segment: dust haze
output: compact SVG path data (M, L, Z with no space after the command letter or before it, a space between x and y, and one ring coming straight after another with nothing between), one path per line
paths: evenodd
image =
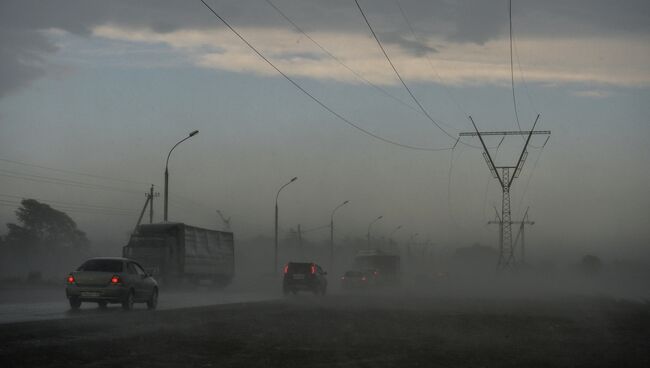
M0 361L7 367L132 366L163 367L568 367L650 367L650 5L648 1L415 0L113 1L63 1L3 0L0 4Z

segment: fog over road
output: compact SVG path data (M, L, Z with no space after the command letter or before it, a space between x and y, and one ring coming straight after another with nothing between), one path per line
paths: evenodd
M71 311L65 295L65 287L52 287L0 288L0 324L15 322L21 322L71 318L123 312L119 304L110 304L106 310L99 309L97 303L83 303L79 311ZM273 300L281 296L278 292L242 291L227 290L219 291L204 287L199 287L193 290L175 290L161 291L159 299L158 309L163 310L202 306ZM134 310L146 310L146 304L136 302Z

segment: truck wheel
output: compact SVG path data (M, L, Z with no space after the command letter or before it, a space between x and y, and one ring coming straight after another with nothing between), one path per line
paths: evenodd
M133 309L134 301L134 294L132 290L131 289L122 303L122 308L127 311Z
M78 310L80 307L82 303L78 298L74 297L70 298L69 299L70 308L73 310Z

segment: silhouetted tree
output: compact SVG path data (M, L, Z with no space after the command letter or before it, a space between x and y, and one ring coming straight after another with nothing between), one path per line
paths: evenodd
M16 210L18 224L10 223L6 224L9 231L5 238L6 244L24 251L35 251L64 249L81 250L86 250L90 243L84 232L78 229L76 224L68 215L34 199L25 199L21 201L21 207Z

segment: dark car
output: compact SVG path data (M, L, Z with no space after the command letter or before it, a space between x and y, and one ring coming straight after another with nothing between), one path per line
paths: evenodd
M353 289L357 289L366 288L374 284L374 276L372 272L354 271L347 271L341 278L341 287L346 290Z
M316 294L325 295L327 288L327 280L325 277L327 274L320 266L314 263L306 263L290 262L283 268L283 291L285 295L289 293L295 294L299 291L310 291Z
M120 303L125 310L131 310L135 302L147 303L148 309L155 309L158 301L158 285L151 275L145 272L143 268L135 261L125 258L93 258L87 260L75 271L69 274L67 278L66 295L72 309L79 309L83 302L95 302L102 308L106 307L108 303Z

